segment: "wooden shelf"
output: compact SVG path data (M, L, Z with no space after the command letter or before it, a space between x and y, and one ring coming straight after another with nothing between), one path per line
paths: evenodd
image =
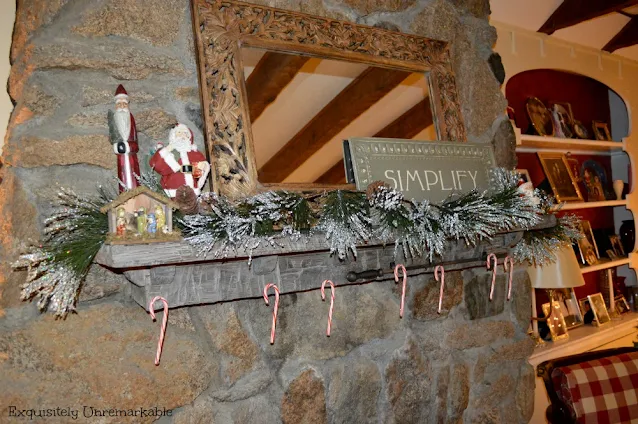
M568 202L564 204L560 208L561 211L583 209L607 207L623 206L627 206L627 200L611 200L609 201L585 202ZM554 210L560 209L559 207L555 205Z
M629 258L621 258L621 259L602 261L594 265L587 266L581 267L581 273L583 274L587 273L616 267L624 265L631 263L630 262Z
M570 139L521 134L517 139L517 148L549 149L559 151L585 150L586 151L608 152L623 151L623 143L614 141L587 140L577 139Z

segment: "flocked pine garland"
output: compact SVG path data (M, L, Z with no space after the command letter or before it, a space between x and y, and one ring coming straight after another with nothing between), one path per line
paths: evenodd
M176 213L175 224L181 228L185 241L191 244L199 255L223 256L234 250L243 249L250 254L259 246L279 246L282 240L300 241L314 234L323 234L332 253L343 259L350 253L356 256L357 246L372 241L395 245L395 253L401 250L405 257L425 256L432 260L443 253L451 240L462 240L471 245L502 232L518 229L529 230L540 221L543 215L552 214L552 199L537 192L535 196L541 199L540 205L534 197L519 191L517 174L497 168L493 173L490 190L482 193L475 191L452 198L440 204L406 200L401 193L382 183L372 184L366 192L339 190L309 195L281 191L261 193L235 203L213 193L203 194L200 199L201 214L181 216ZM52 311L61 318L74 309L81 286L95 256L106 239L108 228L107 216L98 211L115 197L101 189L95 199L86 199L68 190L58 192L59 207L45 223L45 238L43 244L22 255L12 267L27 270L27 279L22 288L23 300L37 298L39 309ZM575 241L579 237L574 216L559 218L556 226L548 229L526 231L522 241L512 250L516 261L541 265L554 259L554 253L562 244ZM143 184L156 188L152 180L144 177L139 178Z

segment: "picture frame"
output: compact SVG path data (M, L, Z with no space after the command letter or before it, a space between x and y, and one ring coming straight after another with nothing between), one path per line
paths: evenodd
M538 152L537 154L555 197L558 202L571 201L583 201L583 197L571 169L566 157L564 153L546 152Z
M571 115L567 108L561 104L557 103L553 103L550 112L552 116L552 120L554 127L554 136L561 138L573 138L572 125L573 120ZM567 104L570 108L571 108L571 105Z
M610 141L612 140L610 132L608 123L600 121L592 121L592 127L595 139L603 141Z
M608 256L611 260L617 260L618 258L618 256L616 254L613 249L607 249L606 252Z
M547 321L547 325L549 329L552 341L555 341L567 339L569 335L566 323L559 302L555 301L551 301L551 315ZM550 311L550 303L546 303L542 305L543 314L547 317Z
M592 310L594 314L596 322L598 326L603 325L611 321L611 318L608 311L603 297L601 293L595 293L597 294L587 296Z
M528 170L524 169L516 169L515 172L517 172L519 176L519 180L520 180L524 183L531 182L531 178L529 173Z
M600 256L590 223L586 220L581 220L579 224L579 228L583 237L577 241L580 252L582 264L595 265L600 258Z
M614 234L615 235L609 235L609 239L614 253L615 253L617 257L623 257L627 256L622 245L620 238L618 235Z
M588 324L597 325L596 321L596 317L590 305L590 300L586 297L578 300L579 305L583 318L584 324Z
M614 298L615 308L615 309L618 314L622 314L630 312L630 308L628 303L623 295L619 295Z
M584 323L583 315L579 306L579 302L576 296L573 288L567 288L565 289L559 289L552 292L553 296L553 300L559 304L562 313L568 330L583 325Z

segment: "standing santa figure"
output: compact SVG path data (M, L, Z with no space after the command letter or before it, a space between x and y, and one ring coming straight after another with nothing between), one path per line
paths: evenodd
M128 94L122 85L118 85L115 95L115 112L111 111L108 112L108 118L110 138L114 151L117 156L118 173L118 177L120 181L120 192L136 188L139 184L137 179L140 175L139 162L138 163L137 152L139 151L137 134L134 116L130 113L128 105Z
M206 161L206 157L199 151L193 141L193 135L190 129L184 124L178 124L169 132L169 145L160 148L150 159L150 166L161 175L160 184L168 196L172 198L176 196L177 189L185 185L191 188L198 197L210 171L210 164Z

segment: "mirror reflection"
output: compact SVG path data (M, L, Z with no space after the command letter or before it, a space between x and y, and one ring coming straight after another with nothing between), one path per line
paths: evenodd
M435 140L436 136L428 93L427 77L423 74L382 68L339 60L330 60L242 47L242 56L255 153L260 183L311 183L334 184L345 183L342 141L352 137L374 137Z

